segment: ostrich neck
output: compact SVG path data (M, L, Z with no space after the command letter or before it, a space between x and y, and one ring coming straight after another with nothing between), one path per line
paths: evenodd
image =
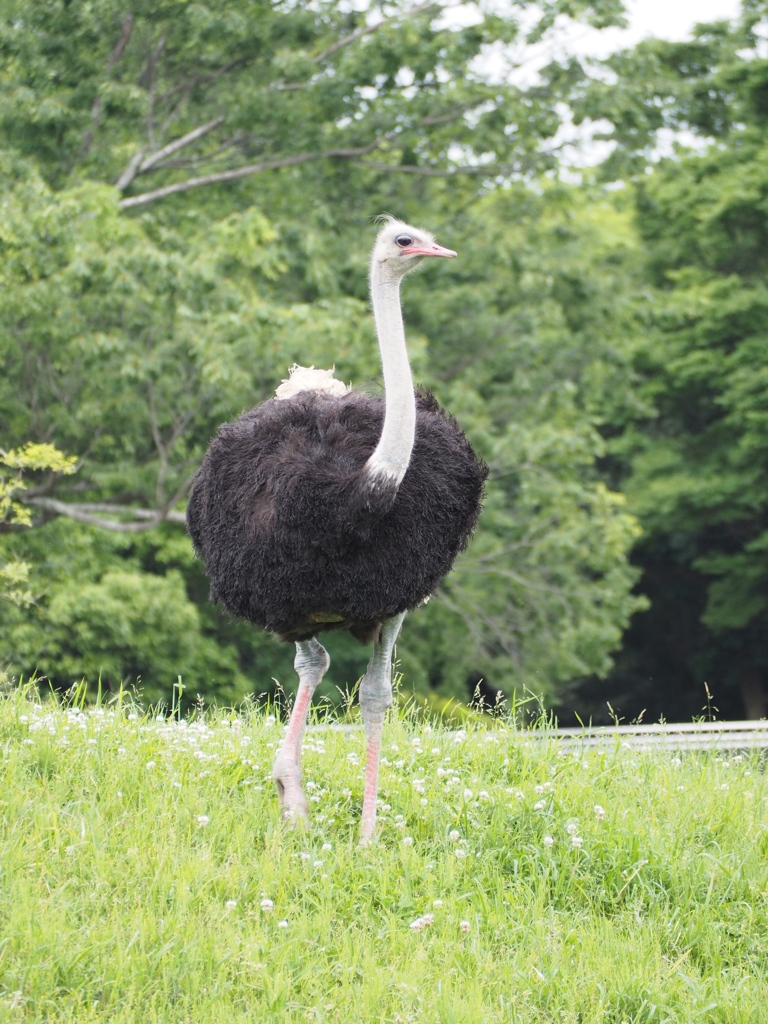
M380 264L374 264L371 273L371 298L381 357L385 391L385 417L381 436L377 446L367 464L368 473L372 476L392 481L399 486L408 468L415 437L416 407L411 373L407 354L399 291L400 277L385 275Z

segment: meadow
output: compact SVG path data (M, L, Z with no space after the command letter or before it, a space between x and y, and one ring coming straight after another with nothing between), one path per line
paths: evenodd
M394 713L385 728L378 842L360 850L356 840L362 793L363 734L357 730L311 729L305 745L305 779L313 813L310 831L282 826L269 772L283 726L264 710L204 713L184 719L143 714L129 706L64 706L17 690L0 700L2 835L0 841L0 1021L195 1024L274 1021L355 1024L361 1022L623 1024L762 1021L768 1012L768 791L761 756L708 753L567 752L541 729L529 732L501 723L450 730L412 714Z

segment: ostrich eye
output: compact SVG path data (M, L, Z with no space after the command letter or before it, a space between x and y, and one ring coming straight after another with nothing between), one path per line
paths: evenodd
M402 247L407 247L413 244L413 239L411 235L406 234L402 234L397 236L395 240L398 245Z

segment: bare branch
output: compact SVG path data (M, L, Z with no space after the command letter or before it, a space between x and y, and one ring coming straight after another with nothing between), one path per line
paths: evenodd
M353 149L335 149L322 152L305 153L263 162L195 178L121 200L119 206L124 209L128 209L148 204L171 195L180 193L208 185L235 180L268 170L297 165L326 158L335 158L350 159L370 152L384 144L395 132L387 136L383 136L367 146Z
M209 83L227 74L234 69L247 65L253 58L249 56L239 58L220 68L215 71L202 75L198 75L171 88L156 98L158 103L163 103L172 97L179 94L185 95L195 87Z
M146 146L138 151L131 159L128 164L115 183L116 187L122 191L128 188L136 177L149 171L154 168L165 158L193 143L221 125L225 120L222 115L213 120L191 131L151 154L145 160Z
M243 142L245 137L241 133L237 133L220 144L216 149L196 157L191 157L172 160L167 160L153 166L150 170L155 171L173 169L193 169L205 164L213 164L236 145Z
M150 55L145 71L139 80L139 84L144 84L147 88L147 116L146 120L150 146L153 150L156 144L155 121L154 113L155 107L155 97L156 71L157 65L166 44L166 36L162 34L154 50Z
M372 25L362 27L343 37L313 58L314 63L319 64L338 51L365 36L374 33L385 25L402 18L406 18L421 12L431 7L438 7L434 0L427 1L409 10L395 14Z
M123 171L115 182L116 189L123 191L131 184L139 172L139 168L146 152L146 147L143 147L133 155Z
M154 528L164 521L182 524L186 522L185 513L167 509L151 510L106 503L95 503L79 504L63 502L52 498L37 497L25 499L25 504L59 515L63 515L81 522L107 529L115 532L132 533L144 532ZM138 521L132 522L100 518L95 512L109 513L129 516Z
M185 135L173 141L154 153L141 163L138 173L145 173L166 157L193 143L221 125L225 119L222 115L189 132Z
M385 173L404 173L435 177L453 177L468 174L486 174L495 175L510 169L495 165L466 165L443 169L426 166L410 165L390 165L369 161L354 160L355 165L361 167Z
M398 13L371 25L364 26L338 40L319 54L312 58L312 63L319 64L343 48L366 36L374 33L391 22L417 14L431 7L439 7L435 0L429 0L407 11ZM303 89L310 85L311 81L287 83L283 80L278 80L269 87L275 91L291 91Z
M125 16L118 40L110 54L106 67L107 76L121 57L130 40L135 20L134 16L130 13ZM91 127L86 131L78 155L78 159L85 157L90 150L102 116L103 102L101 95L97 94L94 100L91 111Z

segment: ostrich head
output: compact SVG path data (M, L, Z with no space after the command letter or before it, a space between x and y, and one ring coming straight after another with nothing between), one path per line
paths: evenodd
M377 269L388 277L400 278L420 264L425 257L434 256L452 258L457 255L455 251L442 247L436 243L432 234L424 229L414 227L395 218L387 217L384 225L379 232L373 250L371 260L373 269Z

